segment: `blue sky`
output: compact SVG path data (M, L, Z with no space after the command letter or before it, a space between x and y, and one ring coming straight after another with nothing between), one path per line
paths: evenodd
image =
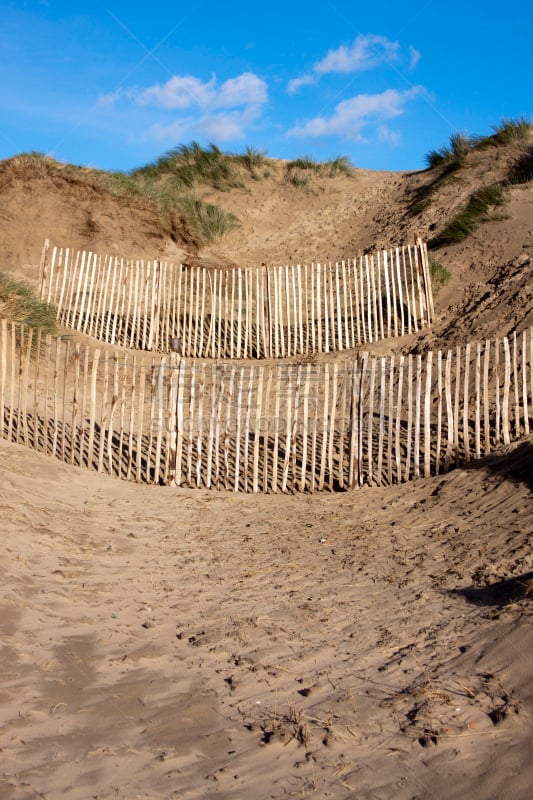
M356 166L373 169L406 170L424 168L424 154L444 144L455 130L486 135L500 119L533 115L532 5L521 0L439 3L423 0L408 3L331 0L296 2L274 0L255 6L243 1L145 2L138 4L116 0L86 3L25 0L18 2L0 2L0 159L35 149L63 161L106 169L130 170L185 142L215 143L224 150L242 153L248 144L272 157L291 159L306 154L322 160L346 154Z

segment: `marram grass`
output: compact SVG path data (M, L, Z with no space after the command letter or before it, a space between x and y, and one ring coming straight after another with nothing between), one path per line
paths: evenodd
M0 271L0 315L4 317L24 324L37 330L41 330L43 335L55 334L57 330L55 309L47 303L40 300L31 287L26 281L14 278L7 273Z

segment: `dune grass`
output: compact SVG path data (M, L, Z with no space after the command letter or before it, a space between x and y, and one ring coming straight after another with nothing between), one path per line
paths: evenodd
M490 220L489 211L493 207L502 205L505 201L505 190L501 183L497 182L482 187L472 193L464 209L454 216L451 220L439 234L428 242L428 246L433 248L460 242L467 238L479 224Z
M194 232L201 241L207 243L222 238L232 230L239 226L239 220L235 215L213 204L207 203L193 196L186 196L179 199L179 206L187 218Z
M415 216L420 214L430 206L432 200L432 196L441 185L454 179L456 173L465 166L468 154L473 147L473 138L463 133L455 133L450 136L449 143L439 149L429 151L425 156L426 165L431 170L437 170L437 174L433 178L429 184L420 187L416 192L409 209L411 215Z
M468 155L472 150L483 149L490 146L506 146L516 143L527 143L533 131L533 124L524 117L516 119L502 119L499 124L492 126L494 133L488 136L468 135L458 132L450 136L449 144L437 150L430 150L425 157L426 165L431 168L443 167L446 172L454 171L464 166Z
M440 186L447 182L460 179L458 172L468 166L468 158L470 153L490 147L506 147L512 145L527 145L531 140L533 133L533 124L524 117L516 119L502 119L500 123L492 127L494 133L488 136L469 135L459 132L452 134L447 144L436 150L429 151L425 157L426 167L437 172L430 182L417 190L409 209L412 216L419 215L431 205L433 195ZM533 167L533 148L529 148L519 156L509 172L507 181L503 180L500 185L503 190L508 183L525 183L532 179ZM486 213L486 209L478 214L477 210L486 193L483 187L480 191L480 198L472 197L472 208L462 213L450 223L450 230L446 232L446 236L462 236L469 229L474 216L482 217ZM490 190L494 193L496 184Z
M451 273L440 263L431 259L429 265L432 287L434 291L438 292L440 288L441 288L449 282L451 278Z
M488 146L505 146L516 143L520 144L528 141L533 130L533 124L523 116L517 119L513 119L503 118L499 124L492 126L493 134L485 137L479 137L475 143L475 148L484 148Z
M457 170L465 164L466 158L473 145L473 139L463 133L456 132L450 136L449 144L437 150L433 150L428 152L425 157L426 164L430 168L443 167L447 173Z
M33 289L26 281L14 278L5 272L0 272L0 313L3 317L20 322L42 332L45 335L57 333L55 309L47 303L40 300Z
M307 185L313 175L318 177L327 178L332 178L340 174L344 174L349 176L353 176L353 166L349 158L344 155L335 158L324 162L317 161L309 155L303 155L285 164L285 180L295 186L303 186Z
M239 224L236 216L211 203L206 203L198 195L198 191L206 188L224 192L234 189L245 189L247 179L260 180L268 177L280 168L267 158L264 152L247 145L243 153L226 153L214 144L204 147L194 141L171 149L152 162L128 172L112 172L61 163L39 152L21 154L3 162L3 170L15 177L31 180L46 177L56 180L59 176L73 183L83 184L97 191L104 191L121 200L151 207L163 222L173 229L185 227L192 240L200 247L224 236ZM295 186L306 186L311 174L323 177L352 173L352 165L345 155L325 162L319 162L307 155L288 163L284 171L284 178ZM93 235L92 223L89 218L83 233L88 236Z
M169 151L152 163L132 171L130 175L135 179L147 178L152 181L170 179L176 190L188 189L201 184L210 186L220 191L225 191L237 187L242 187L243 183L235 167L235 159L232 155L224 153L215 144L210 144L207 148L203 148L198 142L193 142L188 145L183 144Z
M254 180L258 180L261 176L259 172L260 169L266 169L268 165L268 160L265 153L250 146L247 146L244 153L235 155L233 157L237 163L243 166L249 173Z

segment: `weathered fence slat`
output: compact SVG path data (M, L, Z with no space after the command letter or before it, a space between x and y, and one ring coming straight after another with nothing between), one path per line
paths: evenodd
M381 486L382 480L383 456L383 452L385 436L385 409L386 387L386 362L385 358L380 358L380 390L379 413L378 447L377 474L377 484Z

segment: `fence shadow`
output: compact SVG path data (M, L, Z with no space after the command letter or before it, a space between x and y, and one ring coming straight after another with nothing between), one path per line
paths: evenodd
M470 463L465 467L468 469L485 469L492 474L504 480L509 480L516 484L523 484L533 493L533 437L530 438L508 453L491 455Z
M470 587L452 590L453 593L463 596L466 600L474 605L492 607L504 607L512 604L520 600L526 599L533 600L533 571L515 577L504 579L484 587Z

